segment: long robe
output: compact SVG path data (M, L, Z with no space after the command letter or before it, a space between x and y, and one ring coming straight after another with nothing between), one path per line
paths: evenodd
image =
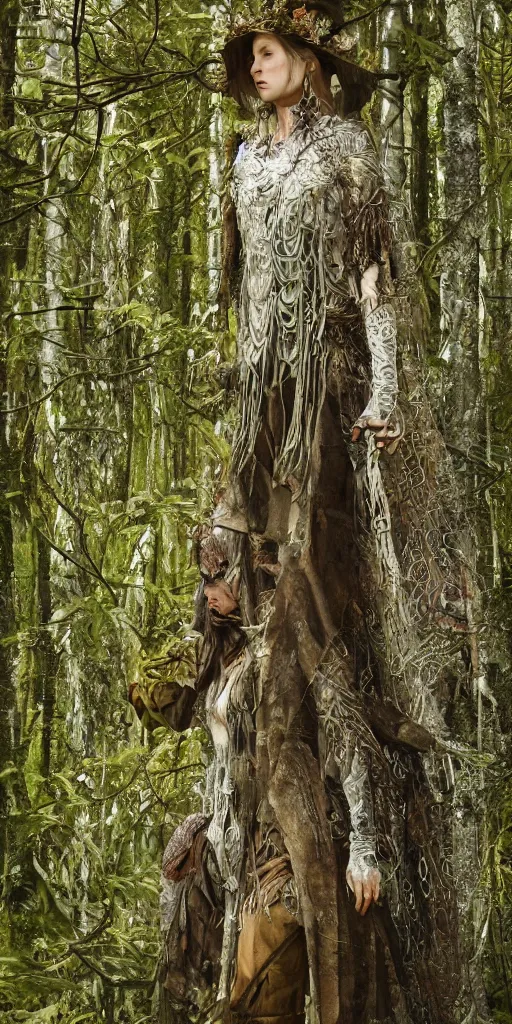
M350 446L350 428L371 398L375 365L388 378L386 359L370 362L359 301L360 276L372 262L383 260L389 246L384 194L376 155L363 123L300 109L291 137L275 148L258 139L242 149L234 169L233 191L243 248L243 275L238 303L240 388L240 423L234 440L233 491L245 510L252 535L275 544L280 570L257 636L257 685L252 676L246 697L242 672L225 705L226 737L215 740L213 779L222 768L229 797L227 812L220 792L213 801L214 827L209 834L221 849L225 841L214 829L220 804L237 846L237 873L226 869L224 883L229 906L225 924L221 997L227 996L228 972L234 972L233 943L235 917L250 889L249 872L266 840L272 857L284 852L289 856L306 941L312 1006L320 1024L452 1024L460 981L456 946L457 926L453 887L446 868L446 823L440 819L419 754L436 743L408 718L421 694L427 725L442 733L442 721L432 693L414 674L393 677L394 691L374 652L380 640L376 615L387 616L398 640L416 629L396 569L398 561L382 475L372 445ZM360 920L345 884L347 858L367 866L377 855L388 871L387 901ZM385 266L379 283L384 294L389 283ZM220 677L212 684L217 693L227 685ZM216 703L207 698L210 717ZM381 579L367 565L376 563Z

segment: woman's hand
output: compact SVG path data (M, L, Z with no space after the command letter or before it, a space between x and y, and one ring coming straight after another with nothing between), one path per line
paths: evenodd
M379 273L379 265L375 263L370 265L362 275L360 284L361 294L361 299L363 303L368 302L370 311L378 304L379 295L377 286Z
M381 449L386 448L391 455L396 449L401 436L400 429L392 427L388 420L369 417L366 420L364 426L353 426L351 438L352 442L357 442L361 436L364 429L369 429L374 435L376 439L376 448Z
M352 865L349 861L346 874L346 879L348 884L356 899L355 908L357 912L364 916L369 908L372 902L377 902L380 892L381 874L377 867L364 868L356 864Z

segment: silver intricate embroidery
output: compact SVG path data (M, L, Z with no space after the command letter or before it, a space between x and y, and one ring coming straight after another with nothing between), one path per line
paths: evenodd
M378 868L372 792L368 766L373 759L377 764L382 758L381 750L369 726L360 694L353 688L347 663L348 653L340 638L335 638L324 653L312 679L312 691L315 696L325 751L329 751L329 764L326 768L327 773L341 781L349 809L351 829L350 834L350 858L348 867L354 878L366 880L372 870Z
M253 454L262 414L265 393L271 388L281 388L287 377L295 382L294 404L274 464L274 480L285 483L290 475L304 480L319 409L325 392L329 344L328 324L346 316L355 280L376 257L387 229L378 161L366 128L359 120L343 120L337 116L316 115L305 122L298 111L294 129L287 139L273 147L259 139L247 146L233 168L233 194L245 257L239 309L238 347L241 370L241 421L234 445L234 472L241 471Z
M373 816L371 789L368 770L360 751L356 749L353 755L350 771L342 783L349 807L351 824L350 841L350 856L348 868L354 878L366 879L372 870L377 869L376 846L376 834Z
M395 409L398 389L396 362L396 342L397 336L395 311L389 302L377 307L368 314L365 321L366 334L372 360L372 393L369 403L357 421L356 426L365 427L369 418L388 419Z

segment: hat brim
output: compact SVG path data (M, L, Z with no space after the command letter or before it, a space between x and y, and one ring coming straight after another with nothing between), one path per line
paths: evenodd
M301 35L291 32L280 31L272 33L300 46L309 48L318 58L325 72L331 76L336 75L343 90L357 96L357 105L360 109L370 100L380 80L385 77L397 77L393 75L388 75L384 72L373 72L332 52L332 50L310 41ZM254 28L227 41L222 52L226 73L228 94L232 94L232 85L252 51L252 41L257 32L265 32L265 28ZM260 98L254 85L248 92L255 98Z

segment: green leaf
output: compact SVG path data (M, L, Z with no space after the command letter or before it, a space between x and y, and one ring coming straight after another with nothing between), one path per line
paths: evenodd
M35 869L39 877L41 896L42 894L46 907L46 911L49 909L45 892L50 896L57 910L67 921L71 922L70 910L64 904L60 897L56 894L55 890L50 881L48 873L44 870L34 854L33 853L32 861Z
M24 98L38 100L42 100L43 96L40 79L36 78L29 78L22 81L21 93Z
M79 610L84 610L84 601L80 598L76 598L68 604L56 609L52 615L50 621L51 624L63 622L67 620Z
M460 52L460 48L452 50L424 36L418 34L411 28L404 26L404 31L407 41L413 50L416 47L427 66L435 73Z
M189 167L188 160L174 153L170 152L165 152L165 159L168 164L174 164L182 167L188 171Z

